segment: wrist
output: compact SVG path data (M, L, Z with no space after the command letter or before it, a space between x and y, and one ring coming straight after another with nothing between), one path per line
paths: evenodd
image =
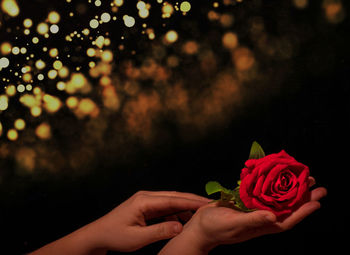
M175 254L190 255L207 255L216 245L210 242L199 232L195 231L191 229L187 229L185 228L179 235L170 240L166 246L160 251L159 255L171 255Z

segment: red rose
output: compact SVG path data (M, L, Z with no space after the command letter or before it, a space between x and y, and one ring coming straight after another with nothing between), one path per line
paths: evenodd
M289 215L301 205L310 199L310 193L308 187L309 168L305 165L297 161L283 150L279 153L269 155L259 159L251 159L246 161L245 166L241 173L240 197L245 206L250 209L259 209L272 211L278 218L283 218Z

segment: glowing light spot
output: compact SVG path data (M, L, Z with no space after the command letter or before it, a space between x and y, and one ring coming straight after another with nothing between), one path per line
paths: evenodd
M44 75L42 74L38 74L37 79L40 81L44 80Z
M26 90L29 91L33 90L32 89L32 85L31 84L27 84L26 86Z
M165 18L170 18L174 11L174 7L169 3L165 2L163 5L162 10L162 17Z
M100 0L96 0L95 2L95 6L99 7L100 5L101 7L102 2Z
M27 83L32 82L32 75L30 73L26 73L22 76L22 80Z
M45 122L41 124L36 128L35 133L39 139L46 140L50 138L51 136L51 128L49 124Z
M1 7L2 11L9 15L9 16L14 17L18 16L20 10L16 1L14 0L2 0L1 5Z
M48 73L47 77L50 79L52 79L52 80L56 78L58 74L57 70L50 70Z
M233 49L237 47L238 45L238 38L236 34L231 32L227 32L227 33L223 35L222 42L224 47L228 49Z
M17 86L17 90L20 94L21 93L25 91L25 86L22 84L21 84Z
M146 7L146 6L145 2L141 1L139 1L136 6L139 10L147 8Z
M41 24L38 24L37 28L37 32L42 35L46 34L49 30L49 28L48 24L44 23L39 23Z
M243 48L243 47L235 50L233 54L233 60L237 69L240 71L245 71L249 69L254 65L255 61L255 59L252 52L247 48Z
M18 132L14 129L10 129L9 131L8 129L7 136L9 140L14 141L18 139Z
M99 25L99 24L98 20L94 19L92 19L89 24L92 29L96 29Z
M57 24L60 20L60 14L58 12L54 11L53 11L49 13L48 16L48 22L50 22L52 24Z
M42 111L42 109L38 106L34 106L32 107L31 107L30 111L33 117L37 117L41 115Z
M61 81L59 81L56 85L57 89L61 91L64 91L66 87L66 86L65 82Z
M0 111L3 111L7 109L8 107L8 99L7 95L0 95Z
M59 68L58 74L60 78L67 78L69 74L69 69L67 67L63 66L60 70Z
M72 108L70 109L76 108L79 102L77 98L72 96L73 97L68 97L66 101L66 103L67 107Z
M90 99L88 98L84 98L79 102L78 109L78 114L83 116L93 114L93 113L97 108L96 104Z
M149 10L147 9L143 9L139 10L139 16L142 18L147 18L149 15Z
M185 13L190 11L191 7L191 4L187 1L183 1L185 2L182 2L180 6L180 10Z
M46 66L45 62L39 59L39 60L36 61L35 65L37 69L41 70L45 68Z
M39 42L39 41L38 37L33 37L32 40L33 43L36 44Z
M59 29L59 27L55 24L53 25L51 25L50 28L50 32L54 34L58 33Z
M17 55L21 52L20 51L19 47L16 46L12 48L12 54Z
M25 121L22 119L17 119L14 123L14 127L18 130L24 130L26 125Z
M90 47L87 51L87 56L92 57L93 57L97 54L96 53L95 49L91 48Z
M6 90L6 94L9 96L13 96L15 95L17 91L16 92L16 87L14 85L10 85L8 86L7 86Z
M61 61L57 60L53 63L53 65L54 69L59 70L63 67L63 63Z
M198 44L194 41L189 41L185 43L183 47L183 50L186 54L191 55L196 54L198 51Z
M108 23L111 19L111 15L110 14L105 12L105 14L104 12L101 16L101 21L105 23Z
M23 46L20 50L21 55L22 54L26 54L27 53L27 49L24 47Z
M4 57L3 57L1 58L0 59L0 70L3 68L7 68L9 66L10 62L8 58Z
M167 32L165 36L165 38L166 42L171 43L173 43L177 41L178 39L178 35L176 31L172 30L171 30Z
M12 45L8 42L3 42L0 47L0 51L2 55L6 55L10 54L12 49Z
M22 66L21 72L24 74L31 71L31 67L29 66L24 66L23 68Z
M54 113L58 111L62 105L62 104L59 98L46 94L43 98L44 103L44 107L48 113Z
M124 1L122 0L114 0L114 4L119 7L123 5Z
M24 20L23 23L24 27L28 28L32 27L33 23L31 19L28 18Z
M54 58L58 56L59 52L58 54L58 49L57 48L54 48L50 49L49 53L50 57Z
M302 9L306 8L308 4L308 0L293 0L293 3L296 8Z
M96 46L99 46L97 47L102 48L104 46L104 42L105 38L103 36L99 36L96 40L95 42Z
M123 17L124 23L126 27L133 27L135 24L135 20L132 16L124 15Z
M111 51L107 50L103 52L101 56L102 61L105 62L111 62L113 59L113 53Z

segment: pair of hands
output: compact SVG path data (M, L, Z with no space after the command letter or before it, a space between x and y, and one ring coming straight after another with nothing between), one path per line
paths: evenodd
M262 235L281 232L291 228L320 207L319 199L326 195L326 188L317 188L311 192L311 201L303 205L289 217L282 222L277 222L274 214L268 211L261 210L248 213L241 212L225 207L218 207L216 203L207 204L212 200L189 193L171 192L164 191L158 192L140 191L101 218L87 225L67 236L40 249L32 254L81 254L98 255L105 254L109 250L128 252L136 250L156 241L172 238L159 253L163 255L176 254L200 255L205 254L218 245L238 243ZM166 221L149 225L148 220L160 219L165 216ZM316 182L310 177L310 187ZM179 220L188 221L183 227ZM190 211L197 211L194 215Z

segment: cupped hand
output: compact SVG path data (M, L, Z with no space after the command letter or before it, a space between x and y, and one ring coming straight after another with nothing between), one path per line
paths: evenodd
M179 254L179 252L184 255L196 255L207 254L213 248L221 244L232 244L241 242L263 235L285 231L291 228L315 211L320 208L319 200L327 194L327 190L322 187L311 190L311 197L310 201L304 204L288 217L281 222L278 222L276 217L271 211L259 210L247 213L232 209L233 205L228 202L224 207L216 203L209 204L199 209L192 218L185 226L183 232L178 236L171 240L163 249L160 254ZM181 250L185 243L190 244L190 248L183 251ZM310 187L315 183L314 178L310 177Z
M168 239L174 237L182 231L182 224L173 217L168 217L168 221L163 222L151 225L148 225L148 221L154 219L179 213L188 218L191 216L190 211L194 211L208 203L209 199L189 193L163 191L159 192L140 191L121 204L109 213L96 221L90 224L90 227L95 234L95 247L99 247L108 250L127 252L136 250L151 243L164 239Z

